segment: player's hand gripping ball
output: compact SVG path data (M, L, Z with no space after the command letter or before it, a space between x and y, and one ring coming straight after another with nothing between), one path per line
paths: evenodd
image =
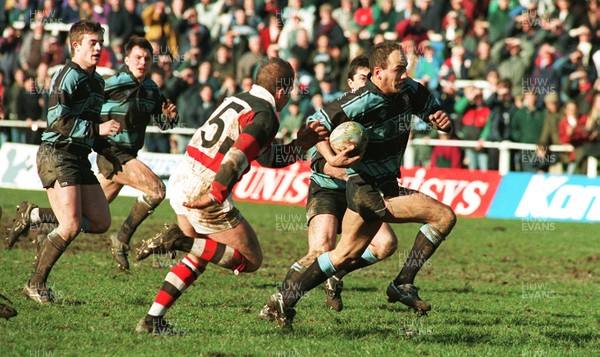
M364 151L368 144L368 134L365 128L359 123L352 121L342 123L338 126L330 133L329 142L333 151L337 154L352 145L356 148L350 153L353 155L357 155Z

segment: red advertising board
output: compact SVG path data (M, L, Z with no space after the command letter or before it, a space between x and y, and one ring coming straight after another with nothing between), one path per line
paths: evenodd
M292 205L306 205L308 193L308 188L310 173L310 163L305 161L299 161L287 167L278 169L274 169L263 167L253 161L250 171L245 174L240 182L234 187L233 194L234 201L247 201L265 203L285 204Z
M462 169L420 168L414 168L412 169L402 169L402 177L401 182L402 186L417 190L426 194L452 207L456 214L461 216L480 217L485 217L500 183L501 177L497 171L489 171L485 172Z
M402 169L403 178L400 180L403 186L420 191L451 206L457 214L463 216L484 217L491 203L501 178L497 171L482 172L457 169L436 169L415 168L411 169ZM253 162L251 169L234 188L233 193L234 200L241 201L295 205L305 205L307 200L310 169L308 162L298 162L293 165L280 169L265 168Z

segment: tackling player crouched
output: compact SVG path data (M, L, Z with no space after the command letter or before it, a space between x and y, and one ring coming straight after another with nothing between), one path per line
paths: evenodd
M255 232L234 206L231 197L232 188L250 168L253 159L272 166L284 166L293 162L298 157L276 155L287 151L271 145L279 127L276 114L287 104L294 79L294 71L289 63L279 58L272 58L262 64L257 72L255 84L250 91L241 93L228 98L215 110L207 122L196 132L187 148L185 156L171 177L170 182L171 205L177 214L178 225L169 225L155 237L142 245L138 259L142 259L152 254L174 249L189 252L187 256L169 272L146 317L139 322L135 329L137 333L172 334L173 330L164 319L166 312L179 297L205 270L209 262L234 271L235 273L256 271L262 263L262 251ZM287 145L298 145L304 148L312 147L326 131L315 123L300 132L298 141Z

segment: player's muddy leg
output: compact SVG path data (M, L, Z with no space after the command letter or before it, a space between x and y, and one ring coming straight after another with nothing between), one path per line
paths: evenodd
M397 237L388 223L383 223L375 236L369 245L365 250L358 261L348 270L341 270L333 276L340 279L352 271L360 269L376 263L387 258L392 255L393 255L397 248Z
M82 195L81 202L82 222L81 231L88 233L104 233L110 228L111 222L110 212L108 203L102 190L100 185L82 185L81 188ZM57 212L56 209L53 211Z
M247 222L243 218L240 223L235 227L222 232L203 235L194 232L194 237L190 237L176 225L169 225L155 237L143 243L137 256L138 260L144 259L153 254L163 254L175 250L185 251L194 254L202 259L225 268L231 269L235 272L253 272L262 264L262 252L255 233ZM178 221L184 224L188 233L194 228L185 226L185 216L178 216Z
M390 222L416 222L425 223L417 234L414 244L408 256L400 273L387 288L388 301L392 302L399 301L418 311L429 311L432 307L418 296L418 289L413 285L415 277L421 268L434 253L439 246L451 231L456 222L456 216L450 207L428 196L417 191L406 190L405 195L386 200L386 206L388 210L388 214L385 219Z
M191 253L169 272L154 302L145 319L139 322L135 332L146 333L153 330L162 333L171 334L173 330L164 319L164 315L173 304L182 294L204 271L209 262L231 269L237 272L248 272L257 270L262 261L262 253L255 233L246 221L242 219L241 223L234 228L223 232L210 235L211 239L197 238L195 242L202 242L203 248L200 254ZM180 220L188 232L190 227ZM199 249L199 246L192 249Z
M113 181L123 185L128 185L144 193L133 205L129 215L123 224L118 234L117 239L122 242L128 244L132 236L141 223L153 212L164 199L166 194L166 187L162 180L147 166L137 159L133 159L123 164L123 170L113 177Z
M155 299L145 318L140 321L135 329L135 333L144 333L165 334L170 335L176 333L169 323L164 319L164 315L175 302L185 291L204 271L207 263L203 261L198 262L197 257L188 255L167 274L162 286Z
M381 222L366 224L359 214L351 210L347 210L342 223L342 233L340 241L337 246L333 251L320 255L315 262L308 267L306 271L285 290L281 292L284 304L289 307L293 307L305 292L309 291L335 274L338 270L349 269L358 262L362 254L381 225Z
M255 232L245 219L242 218L241 222L235 227L226 231L208 234L209 239L196 239L192 249L192 253L199 257L212 263L228 269L232 269L237 274L243 272L253 272L259 269L262 263L263 257L261 247Z
M408 191L408 195L400 196L385 201L388 208L389 215L386 220L397 222L420 222L425 223L417 234L413 247L406 260L405 265L395 281L396 284L413 284L416 274L429 258L433 255L437 248L451 231L456 222L456 216L450 207L426 195L416 191Z
M309 221L308 234L308 253L298 261L293 263L283 281L280 288L288 285L290 281L297 279L315 260L320 255L335 248L337 233L338 221L335 215L329 214L320 214L315 216Z
M123 164L123 170L113 177L110 181L105 179L101 181L109 202L113 200L122 186L127 185L143 192L143 193L132 206L130 213L117 233L111 235L111 251L115 260L120 268L127 270L129 269L128 255L129 249L129 243L133 235L139 226L154 210L164 199L166 190L165 186L161 179L152 172L147 166L137 159L133 159ZM111 189L116 186L118 189Z
M62 187L57 180L55 186L47 190L49 201L54 208L60 209L58 216L60 225L47 235L48 236L36 245L36 253L35 270L29 281L25 285L23 292L28 298L39 303L49 303L53 302L54 298L51 290L46 287L46 282L52 268L66 249L70 243L77 235L81 226L81 186L68 186Z

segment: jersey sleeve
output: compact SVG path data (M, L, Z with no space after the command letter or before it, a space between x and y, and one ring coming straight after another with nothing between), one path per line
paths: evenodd
M342 104L341 100L343 97L335 100L327 104L321 109L312 115L307 119L307 124L317 121L327 128L328 131L332 131L335 127L344 122L350 120L342 108Z
M419 117L427 123L430 123L428 116L442 109L435 95L431 92L422 84L410 79L414 90L411 100L412 105L414 114ZM448 132L452 132L452 128L448 131Z
M251 162L256 159L263 149L270 145L279 128L277 120L273 117L275 114L264 111L256 112L250 122L245 126L237 139L225 155L212 184L210 195L221 204L226 200L234 186L242 175L248 170Z

